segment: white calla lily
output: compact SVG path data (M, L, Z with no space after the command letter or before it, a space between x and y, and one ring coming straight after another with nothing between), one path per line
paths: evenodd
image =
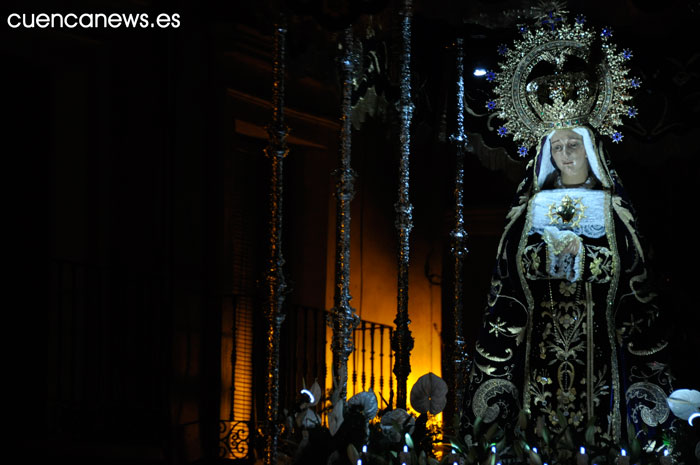
M406 426L409 434L413 433L415 426L415 418L403 409L398 408L384 414L381 418L380 427L385 436L392 442L396 443L401 441L404 437L401 430Z
M667 400L668 405L672 412L678 417L684 420L689 420L692 415L700 413L700 391L687 389L680 389L671 393Z
M315 427L321 424L321 420L315 412L309 409L305 409L296 415L296 423L298 427L306 429Z
M417 411L422 414L428 412L435 415L441 412L445 408L447 400L446 397L448 390L446 382L431 372L420 377L413 386L411 391L410 398L411 406Z
M335 435L344 421L343 411L344 401L340 400L336 402L328 418L329 424L329 429L332 436L336 436Z
M378 403L377 398L374 392L371 389L370 391L366 391L355 394L348 402L349 405L359 405L362 407L365 417L368 421L373 419L377 415L378 409Z

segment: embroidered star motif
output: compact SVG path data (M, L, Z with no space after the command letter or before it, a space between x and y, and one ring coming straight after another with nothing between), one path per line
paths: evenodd
M623 323L625 324L623 325L629 329L629 333L630 335L636 333L634 332L640 333L642 332L640 328L640 326L643 322L644 320L640 318L641 319L635 319L633 315L630 316L630 320L631 321Z
M504 328L507 322L503 321L502 321L500 317L498 317L495 323L493 322L488 322L491 327L489 331L489 334L495 334L495 338L496 336L497 338L499 333L504 334L506 334L506 329Z

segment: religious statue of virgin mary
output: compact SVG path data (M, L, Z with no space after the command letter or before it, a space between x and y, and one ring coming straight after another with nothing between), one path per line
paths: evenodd
M520 155L535 152L510 210L500 242L488 300L475 349L465 410L467 421L499 422L507 428L522 410L530 416L528 438L545 428L554 436L567 430L579 446L586 440L624 448L633 436L644 447L660 441L662 431L672 420L666 401L673 380L664 361L667 345L660 326L663 318L654 293L649 289L647 263L632 206L604 151L603 136L611 137L613 142L621 142L621 116L634 117L637 109L628 105L631 90L639 86L639 80L629 77L625 62L632 56L628 49L618 53L607 29L597 33L586 28L581 17L572 25L563 20L522 32L522 36L511 49L500 48L504 57L500 72L493 76L497 98L488 103L505 122L498 134L510 134L520 143ZM594 45L599 51L599 63L592 63Z

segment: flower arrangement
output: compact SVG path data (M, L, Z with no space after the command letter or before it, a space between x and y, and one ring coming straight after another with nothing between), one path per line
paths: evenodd
M693 440L692 422L677 424L673 439L665 437L662 442L642 445L631 431L624 444L612 444L598 437L594 420L589 421L583 443L566 427L557 435L549 431L542 420L533 428L527 428L530 420L526 411L520 412L514 424L504 428L496 423L485 423L480 417L473 420L457 419L452 429L460 433L443 439L442 428L433 419L445 409L447 390L445 381L431 372L420 378L411 389L410 402L418 417L400 408L391 408L391 398L384 410L379 410L376 394L371 390L357 393L345 402L337 388L331 393L325 403L321 403L321 390L317 382L309 390L304 386L296 407L287 416L282 442L283 450L280 456L279 464L360 465L470 465L526 464L530 465L567 464L581 465L680 464L697 453L692 447L697 440ZM698 411L698 391L682 390L672 394L667 402L678 418L689 419ZM326 425L317 412L319 408L328 415ZM562 425L567 423L563 415L558 413Z
M301 396L294 409L287 411L284 432L282 436L282 451L279 462L290 464L351 465L389 465L394 464L439 465L435 452L440 436L438 426L429 420L442 411L446 404L447 384L432 372L420 377L411 390L411 405L419 414L418 418L403 409L388 407L379 412L376 394L371 390L358 393L346 401L340 398L340 390L336 388L325 403L321 403L321 389L316 381L309 390L304 386L301 391ZM318 409L327 414L327 426L322 421ZM345 380L342 375L335 383L340 387Z

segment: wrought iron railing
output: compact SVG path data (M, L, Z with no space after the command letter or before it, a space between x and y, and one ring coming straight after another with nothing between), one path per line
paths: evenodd
M225 295L222 301L224 315L230 311L231 317L224 318L222 340L222 365L229 362L233 368L222 374L222 379L230 379L230 386L222 385L222 405L219 429L219 454L222 458L244 461L252 459L260 424L255 426L255 410L251 404L246 410L240 408L241 399L247 395L240 390L251 390L250 398L253 403L255 385L235 379L253 371L251 367L242 367L241 360L253 360L254 345L242 344L241 337L248 337L245 327L240 323L247 321L244 313L253 311L248 306L250 297ZM285 312L287 316L283 326L280 356L280 379L281 407L292 408L304 380L309 387L316 380L326 392L331 388L330 377L332 355L330 349L330 327L326 324L330 312L306 306L293 306ZM375 322L362 320L353 333L353 342L356 349L348 361L348 398L360 391L373 390L377 396L380 408L385 408L394 403L395 378L392 371L394 360L390 345L393 327ZM251 352L242 354L240 349ZM225 341L232 336L232 342ZM322 405L317 408L322 413Z
M248 460L253 458L252 450L252 443L255 429L252 421L239 421L221 420L219 423L219 457L227 459L238 460Z
M394 359L390 344L394 329L390 326L368 321L362 320L353 333L353 341L355 348L348 365L349 375L349 395L368 390L373 390L377 395L381 409L393 402L395 379L392 371Z

